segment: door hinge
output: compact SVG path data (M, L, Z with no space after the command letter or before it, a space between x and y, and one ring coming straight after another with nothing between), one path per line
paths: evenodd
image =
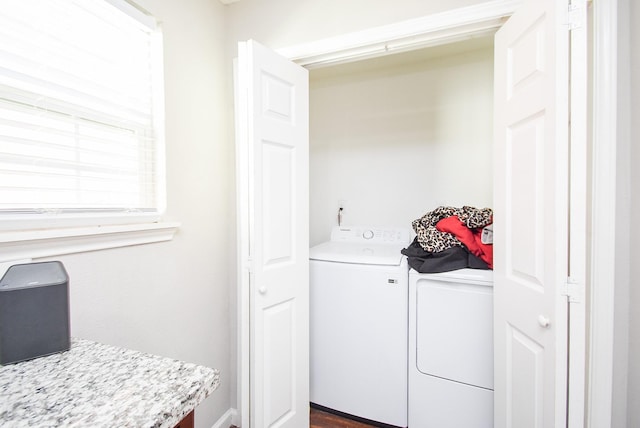
M569 303L581 303L584 301L585 287L583 283L569 276L566 281L563 285L562 295L567 297Z
M568 7L568 23L569 31L586 27L587 19L587 0L572 0L570 5Z

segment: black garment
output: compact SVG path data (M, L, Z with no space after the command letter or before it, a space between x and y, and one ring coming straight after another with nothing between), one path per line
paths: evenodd
M481 269L489 270L488 265L482 260L468 251L465 247L452 247L440 252L428 252L424 250L418 242L416 238L409 246L401 251L408 259L409 266L420 273L437 273L466 268Z

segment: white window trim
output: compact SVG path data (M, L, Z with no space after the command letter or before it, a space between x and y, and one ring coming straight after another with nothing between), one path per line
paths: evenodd
M160 222L155 223L79 227L38 230L0 232L0 263L6 263L20 260L53 257L70 254L137 245L167 241L172 240L181 223L175 222Z

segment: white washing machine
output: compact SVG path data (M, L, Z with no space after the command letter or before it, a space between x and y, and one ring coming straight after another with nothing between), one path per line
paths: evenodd
M331 241L310 248L310 399L312 403L323 408L396 427L407 427L408 269L406 259L399 251L411 242L411 229L385 229L361 227L337 227L332 230Z
M493 271L466 269L436 274L422 274L411 269L409 275L409 401L408 420L410 428L493 428Z

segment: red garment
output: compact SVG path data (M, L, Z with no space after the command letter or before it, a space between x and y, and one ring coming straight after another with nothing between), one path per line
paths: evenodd
M468 228L457 216L451 216L441 220L436 224L436 228L442 232L447 232L452 234L467 247L470 252L485 262L492 270L493 266L493 244L484 244L481 242L482 228L472 229Z

